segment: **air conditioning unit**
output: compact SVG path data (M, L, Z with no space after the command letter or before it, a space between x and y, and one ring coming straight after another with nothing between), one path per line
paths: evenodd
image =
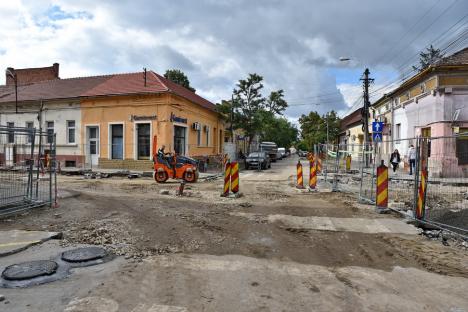
M195 121L192 125L192 129L197 131L201 130L201 127L200 123L196 122Z

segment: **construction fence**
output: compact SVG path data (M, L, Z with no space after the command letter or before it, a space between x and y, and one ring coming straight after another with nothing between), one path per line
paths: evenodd
M16 213L29 209L46 205L52 205L56 204L57 187L56 178L56 154L55 135L50 133L41 132L33 128L21 128L0 126L0 216Z
M319 186L329 188L333 190L354 194L360 202L376 205L377 197L377 168L383 164L388 168L388 207L405 213L409 216L417 217L423 222L427 222L456 231L468 234L468 133L459 135L438 137L421 137L382 142L375 144L319 144L315 146L315 154L319 156L322 168L319 172ZM400 161L394 166L391 162L392 151L399 150L399 146L405 153L400 155ZM422 203L424 207L422 215L417 216L416 212ZM420 190L422 182L425 187L425 191L421 198Z

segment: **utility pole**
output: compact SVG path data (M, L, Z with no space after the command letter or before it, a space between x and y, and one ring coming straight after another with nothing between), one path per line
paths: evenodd
M369 97L369 85L375 80L369 77L370 72L368 68L366 68L364 72L364 78L359 79L363 81L363 91L364 105L362 113L363 128L364 136L364 145L365 160L366 166L367 168L369 164L369 160L367 152L368 150L370 140L369 139L368 123L369 117L369 108L370 104Z
M233 125L233 113L234 99L233 94L231 98L231 102L230 119L230 126L231 138L231 142L234 143Z

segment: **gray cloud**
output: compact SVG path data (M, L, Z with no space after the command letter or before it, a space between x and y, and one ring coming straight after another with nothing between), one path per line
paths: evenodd
M286 113L291 117L296 117L311 110L318 110L323 113L331 109L342 110L346 108L343 96L316 98L317 94L338 92L336 78L328 69L344 65L338 62L339 56L349 56L356 60L347 66L362 68L369 65L373 71L388 68L397 68L401 62L419 51L468 11L468 1L459 1L427 31L411 42L412 38L430 24L452 1L441 1L398 45L394 45L434 2L425 0L397 0L391 1L357 0L353 1L267 0L254 1L244 0L217 1L213 0L197 1L187 0L171 1L81 1L77 4L56 0L56 4L64 11L88 12L94 21L105 18L105 23L86 30L80 34L82 41L71 47L62 46L63 50L52 54L64 61L62 68L67 67L67 62L73 62L77 68L79 61L91 72L111 72L140 70L144 66L162 72L168 68L179 68L185 71L197 91L216 102L229 97L237 81L253 71L265 77L266 92L272 89L284 89L292 105ZM45 14L47 5L39 6L35 0L32 14L38 15ZM149 38L143 40L139 39L142 33ZM52 63L56 59L49 59L45 64ZM355 77L355 83L359 85L359 77ZM316 106L320 99L324 104Z

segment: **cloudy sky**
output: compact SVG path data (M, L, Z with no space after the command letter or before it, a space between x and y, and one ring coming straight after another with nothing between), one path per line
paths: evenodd
M61 78L102 74L139 71L146 67L162 74L169 68L178 68L184 71L199 94L215 102L229 98L236 81L256 72L265 78L265 94L274 89L283 89L290 104L286 115L292 119L313 110L323 113L333 109L345 114L362 93L359 79L365 67L369 67L375 82L371 89L375 98L390 87L391 83L411 74L411 66L417 62L417 53L432 43L450 53L467 46L468 1L464 0L314 0L180 0L174 1L138 0L122 1L9 0L0 2L0 67L22 67L48 66L55 62L60 62L60 74ZM341 62L339 57L349 57L351 61ZM0 84L4 84L4 77L0 77Z

